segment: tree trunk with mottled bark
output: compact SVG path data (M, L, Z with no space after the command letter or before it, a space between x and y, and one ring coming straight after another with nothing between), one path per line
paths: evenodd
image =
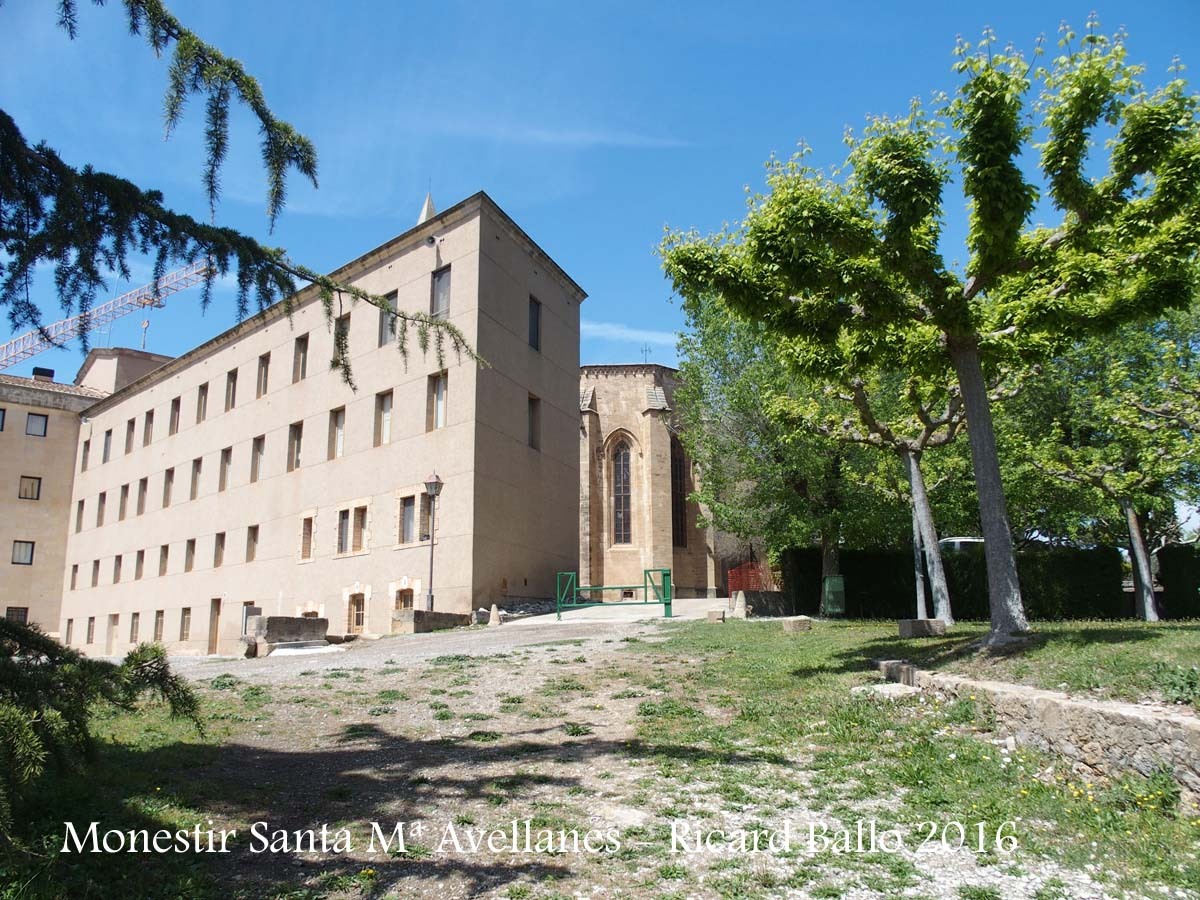
M916 587L916 618L921 619L928 618L928 609L925 592L924 564L922 554L922 544L921 531L917 516L915 503L912 507L912 521L915 583Z
M1145 621L1152 622L1159 621L1155 602L1150 561L1139 519L1131 501L1122 497L1119 502L1126 519L1130 542L1130 549L1138 617Z
M949 354L958 379L968 424L968 433L985 547L991 627L988 643L1000 643L1009 635L1029 630L1022 601L1004 495L990 405L976 339L951 338L949 346Z
M922 542L925 548L925 561L929 571L930 584L934 602L934 617L945 621L948 626L954 624L947 581L944 570L936 528L921 467L921 454L903 448L900 453L910 485L913 512L921 532Z
M826 616L824 586L826 578L830 576L840 575L840 536L839 531L835 528L823 530L821 536L821 582L819 588L820 592L818 608L820 617Z

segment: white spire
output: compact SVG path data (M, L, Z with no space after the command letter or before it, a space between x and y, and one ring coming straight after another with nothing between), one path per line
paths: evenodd
M419 225L424 223L436 215L436 211L432 199L431 193L427 193L417 223Z

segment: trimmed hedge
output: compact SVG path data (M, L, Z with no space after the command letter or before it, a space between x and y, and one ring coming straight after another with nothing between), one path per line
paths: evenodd
M1159 565L1159 580L1163 588L1162 601L1166 619L1200 618L1200 553L1194 544L1183 545L1169 545L1162 548L1156 554Z
M1018 573L1027 614L1031 619L1050 620L1086 618L1132 618L1134 613L1132 595L1123 592L1121 555L1115 547L1090 549L1050 548L1017 552ZM841 569L845 579L847 617L897 619L915 616L915 587L912 552L905 550L842 550ZM955 619L984 620L989 618L986 572L982 545L958 551L944 551L943 558ZM816 611L820 584L820 553L814 548L798 548L784 552L781 558L785 592L799 611L811 614ZM932 613L932 598L927 599Z

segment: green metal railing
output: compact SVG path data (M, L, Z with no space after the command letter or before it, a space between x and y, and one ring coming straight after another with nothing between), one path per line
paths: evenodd
M671 570L667 568L644 569L642 585L609 585L579 586L576 572L558 572L556 582L556 613L559 621L563 610L602 606L663 604L665 618L672 618L672 593ZM606 591L622 591L641 592L643 599L626 601L582 600L580 595L602 593Z

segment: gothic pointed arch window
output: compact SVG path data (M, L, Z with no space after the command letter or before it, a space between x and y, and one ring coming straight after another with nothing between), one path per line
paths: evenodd
M686 504L687 496L686 473L686 460L681 442L672 435L670 447L671 477L671 506L673 547L687 548Z
M632 542L631 518L631 450L627 440L621 439L615 446L612 453L612 486L611 491L613 531L613 544L628 544Z

